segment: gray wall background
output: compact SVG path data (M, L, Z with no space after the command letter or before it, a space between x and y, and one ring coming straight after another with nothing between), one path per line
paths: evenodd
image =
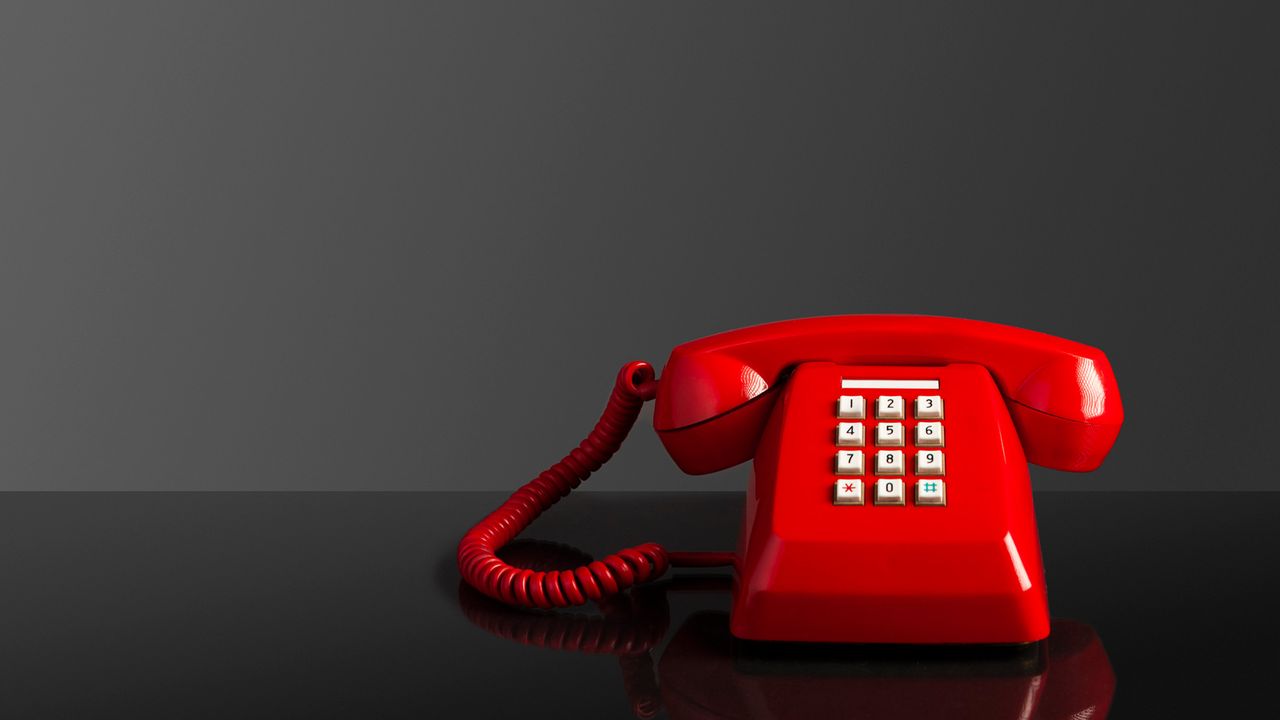
M674 344L736 326L821 313L916 312L974 317L1034 328L1103 347L1113 360L1126 401L1127 425L1106 467L1088 476L1033 470L1038 489L1272 489L1266 457L1276 435L1277 119L1275 15L1261 4L1089 3L514 3L7 2L0 6L0 489L511 489L569 450L596 419L617 366L633 357L661 362ZM681 475L646 426L591 486L600 489L738 489L745 467L701 479Z

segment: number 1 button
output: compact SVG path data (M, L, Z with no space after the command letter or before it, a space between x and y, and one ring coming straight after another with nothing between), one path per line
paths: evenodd
M865 417L865 401L863 396L840 396L838 403L837 412L838 417L849 419L861 419Z

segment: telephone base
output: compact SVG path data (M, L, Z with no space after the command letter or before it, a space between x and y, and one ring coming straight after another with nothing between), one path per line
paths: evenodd
M845 366L815 361L798 366L774 406L756 452L738 556L731 621L731 634L745 640L896 644L1003 644L1037 642L1049 634L1049 618L1028 471L1009 412L988 371L980 365L959 363L942 366ZM945 494L940 502L927 502L918 490L943 481L942 473L921 474L921 462L934 454L945 455ZM838 397L853 394L864 395L866 409L845 419ZM860 442L840 444L838 428L864 423ZM851 502L842 502L840 483L860 481L866 490ZM931 443L920 428L925 421L940 434ZM867 462L846 463L848 454L865 454ZM936 415L924 414L926 398L937 405ZM878 457L895 455L894 465L886 469Z

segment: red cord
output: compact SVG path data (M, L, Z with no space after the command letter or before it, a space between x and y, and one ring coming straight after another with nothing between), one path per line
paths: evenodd
M664 574L670 565L703 567L732 564L731 553L670 553L657 543L643 543L571 570L539 571L511 566L496 555L498 551L532 523L540 515L600 468L619 448L638 417L642 404L656 395L657 383L652 365L637 360L622 367L605 410L589 435L571 453L515 492L511 497L467 532L458 546L458 563L462 576L468 584L490 597L512 605L544 609L582 605L591 600L597 601Z

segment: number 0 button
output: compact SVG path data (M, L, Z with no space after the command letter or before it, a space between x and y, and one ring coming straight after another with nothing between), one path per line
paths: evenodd
M877 505L905 505L904 481L897 479L877 479L875 487L875 494L874 503Z

